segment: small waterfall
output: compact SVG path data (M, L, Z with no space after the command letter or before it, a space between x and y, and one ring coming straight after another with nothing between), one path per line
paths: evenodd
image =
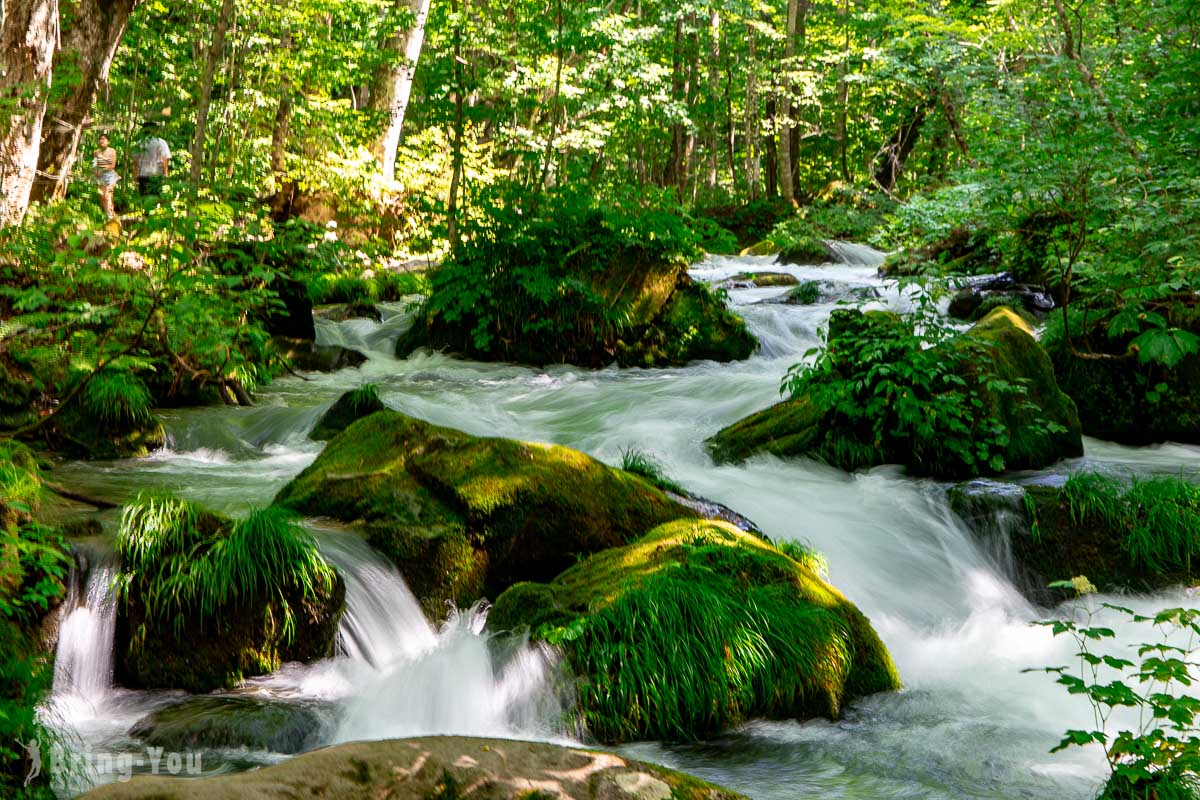
M315 318L316 344L322 346L338 346L368 354L373 351L388 356L393 355L397 338L410 328L414 320L415 302L397 302L378 304L383 322L366 319L353 319L337 322L319 318Z
M842 264L877 267L883 264L886 254L867 245L837 240L828 240L824 243L833 257Z
M80 701L94 707L102 702L112 689L117 598L113 583L119 564L113 552L87 546L76 546L76 567L72 570L64 620L60 630L56 653L53 692L56 700Z

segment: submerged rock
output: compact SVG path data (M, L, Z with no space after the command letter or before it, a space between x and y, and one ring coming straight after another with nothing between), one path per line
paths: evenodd
M1038 469L1063 458L1083 455L1079 418L1073 402L1056 386L1051 362L1026 325L1011 309L996 309L964 335L991 345L982 356L964 362L960 378L976 389L981 402L980 417L990 416L1005 427L1009 438L1002 458L1006 469ZM838 419L806 395L771 406L723 429L707 441L717 462L739 461L759 453L787 456L813 456L847 469L889 463L903 464L921 473L950 477L969 477L980 472L947 456L941 442L894 436L869 448L868 463L846 460L862 454L863 448L842 447L840 439L850 445L861 432L838 424ZM830 342L868 325L900 324L900 318L878 311L860 315L842 312L830 320ZM996 382L1024 386L1025 394L1018 397L991 389ZM960 340L954 338L940 347L955 347Z
M328 440L359 419L387 408L380 399L374 386L367 384L358 389L344 393L320 418L309 435L311 439L321 441Z
M644 739L694 739L757 717L782 718L839 717L847 701L867 694L897 689L901 685L891 658L865 616L807 565L790 557L764 540L724 522L691 519L661 525L632 544L594 554L547 583L520 583L497 598L487 624L494 630L525 629L560 646L579 681L576 713L590 734L607 743Z
M333 719L328 709L311 703L289 702L238 696L208 696L192 698L181 703L161 708L137 721L128 733L151 747L159 747L169 751L181 751L199 748L218 749L243 747L289 754L301 752L318 744L322 737L322 727Z
M351 743L318 750L263 769L237 774L194 779L141 776L127 782L99 787L84 795L85 800L216 800L221 797L246 800L293 800L300 797L316 800L419 800L455 800L468 797L474 800L690 800L746 800L741 796L675 771L609 753L543 743L447 736Z
M578 555L625 544L663 521L694 515L648 482L569 448L496 438L477 437L386 410L357 421L333 438L317 460L278 493L275 503L301 513L356 523L368 534L370 544L393 560L430 616L442 617L448 600L464 608L485 595L493 597L519 580L548 580L575 561Z

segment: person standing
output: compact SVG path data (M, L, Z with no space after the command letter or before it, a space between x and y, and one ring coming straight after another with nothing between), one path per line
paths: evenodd
M139 194L144 196L161 194L164 179L169 176L171 152L166 142L154 133L155 123L146 121L142 126L146 137L142 141L139 153L136 158L137 176Z
M115 170L117 163L117 151L111 147L109 137L105 134L101 134L99 138L99 147L92 160L94 181L99 191L101 207L108 219L112 219L115 215L113 203L113 194L115 186L119 178Z

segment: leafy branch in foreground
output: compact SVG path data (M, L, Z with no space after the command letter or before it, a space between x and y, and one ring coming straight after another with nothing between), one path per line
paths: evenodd
M1081 620L1059 619L1034 623L1049 627L1055 636L1071 636L1077 647L1078 665L1047 667L1037 670L1057 675L1057 681L1073 695L1083 695L1092 706L1094 723L1090 730L1069 730L1052 752L1095 745L1102 748L1111 773L1099 796L1103 800L1194 800L1200 796L1200 729L1197 725L1200 699L1186 693L1200 676L1194 654L1200 649L1200 609L1169 608L1148 617L1116 604L1102 603L1098 607L1086 606ZM1117 638L1114 629L1095 623L1101 610L1142 626L1152 626L1158 638L1136 646L1136 661L1103 651L1103 643ZM1083 576L1054 584L1052 588L1071 588L1083 595L1096 590Z

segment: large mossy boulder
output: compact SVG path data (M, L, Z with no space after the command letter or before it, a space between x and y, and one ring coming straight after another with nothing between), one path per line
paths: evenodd
M449 600L463 608L484 596L494 597L513 583L524 580L548 580L583 555L625 544L663 521L695 515L640 477L607 466L580 452L563 447L471 435L386 410L357 421L332 439L317 460L278 493L276 504L300 513L356 523L368 534L370 544L393 560L429 615L441 617Z
M482 361L509 361L535 365L566 363L587 367L623 366L664 367L705 359L728 360L748 358L758 344L741 319L688 274L688 266L702 255L697 238L683 218L667 212L612 204L596 205L594 198L571 195L540 199L535 208L523 208L524 200L493 209L493 216L431 275L431 289L413 325L397 342L397 356L404 357L420 346L443 350Z
M261 509L240 520L231 520L184 501L167 496L142 496L126 507L117 539L117 550L122 559L117 636L117 679L132 688L177 688L197 692L233 687L246 678L275 671L286 661L310 662L333 656L345 595L345 582L322 556L314 538L281 509Z
M742 796L672 770L610 753L544 743L448 736L433 736L422 738L349 743L314 751L260 770L198 779L143 776L93 789L82 797L88 800L291 800L302 797L317 800L546 800L742 800Z
M1108 336L1108 324L1102 321L1084 334L1075 333L1074 353L1057 330L1048 344L1059 384L1077 403L1084 433L1097 438L1133 445L1144 445L1169 441L1200 445L1200 354L1184 355L1173 368L1157 363L1145 363L1129 347L1131 336L1112 338ZM1200 336L1200 305L1194 297L1165 314L1170 325Z
M1178 584L1194 585L1200 565L1200 485L1175 477L1139 478L1128 485L1094 473L1075 473L1062 485L1024 484L990 481L974 481L954 486L947 491L948 505L997 559L1024 594L1036 603L1051 604L1072 595L1073 591L1049 588L1049 584L1083 576L1106 593L1121 590L1144 592Z
M322 737L322 727L332 723L333 715L331 709L308 702L269 700L254 697L232 696L202 696L158 709L139 720L129 729L129 734L148 746L178 752L200 748L207 749L247 748L278 753L298 753L318 744Z
M810 456L849 470L889 463L903 464L916 473L959 479L1006 469L1038 469L1063 458L1083 455L1081 429L1074 403L1056 385L1051 362L1025 322L1009 308L998 308L962 335L936 345L954 367L954 381L978 409L978 421L986 421L991 442L1005 442L998 458L981 463L960 456L978 433L967 426L959 433L963 447L949 448L941 438L917 435L918 428L887 425L879 440L865 441L861 421L845 420L838 412L806 394L771 406L723 429L707 441L715 461L738 461L760 453L782 456ZM883 312L836 312L830 324L829 351L836 357L840 343L868 334L879 341L913 335L903 318ZM832 377L846 382L861 365L848 364ZM892 413L890 404L879 404L880 413ZM1005 436L996 438L993 426L1002 426Z
M579 678L576 711L583 726L600 741L614 743L642 739L694 740L756 717L780 718L839 717L848 701L863 695L900 688L898 675L886 649L861 611L815 573L813 564L793 558L757 536L723 522L688 519L661 525L630 545L594 554L547 583L518 583L496 599L487 624L494 630L529 629L538 638L560 645L571 669Z

